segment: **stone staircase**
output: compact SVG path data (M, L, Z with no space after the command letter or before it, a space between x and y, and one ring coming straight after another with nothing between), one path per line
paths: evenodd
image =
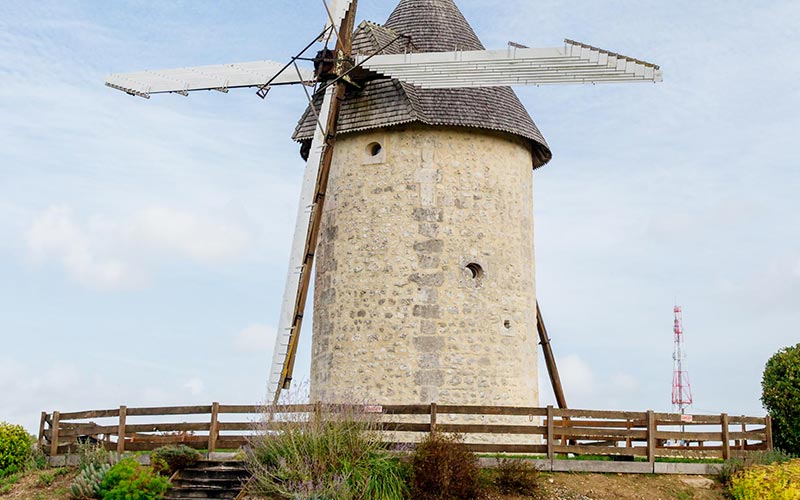
M202 460L192 467L181 470L172 481L172 486L164 496L164 500L185 500L212 499L231 500L236 498L240 493L250 477L250 473L246 470L244 462L222 460Z

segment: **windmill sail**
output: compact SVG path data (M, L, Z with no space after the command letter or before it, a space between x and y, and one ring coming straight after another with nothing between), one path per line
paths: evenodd
M292 245L288 270L270 371L268 389L268 395L279 395L279 390L286 388L291 380L291 376L298 337L300 332L296 330L297 319L294 314L296 310L302 315L303 307L297 307L297 300L305 300L305 294L300 295L304 274L311 272L311 262L307 260L312 212L312 207L316 199L319 170L324 148L326 131L322 130L325 120L317 126L305 168ZM324 120L329 116L334 89L332 85L326 91L318 117Z
M483 50L473 51L437 52L379 55L369 58L360 55L355 61L373 72L409 83L422 88L450 88L581 83L605 83L645 81L658 82L664 80L661 71L657 65L566 39L564 47L550 48L524 48L511 46L507 49L490 51Z
M152 94L165 93L174 93L185 94L190 91L207 90L228 91L226 89L261 86L272 80L270 85L279 85L314 82L315 78L312 71L301 69L299 77L296 71L283 71L286 65L273 61L250 62L180 68L150 71L150 70L128 73L109 75L106 79L106 85L133 95L148 97Z
M326 30L333 26L334 33L338 33L342 22L353 0L332 0L328 3L326 3L326 7L328 10L329 16L326 25Z

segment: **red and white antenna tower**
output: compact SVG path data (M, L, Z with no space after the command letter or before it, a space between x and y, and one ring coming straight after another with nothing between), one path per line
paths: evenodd
M692 404L692 395L688 372L684 367L685 357L683 328L682 326L681 307L675 304L674 311L674 351L673 356L674 364L672 390L672 402L674 409L684 415L686 407Z

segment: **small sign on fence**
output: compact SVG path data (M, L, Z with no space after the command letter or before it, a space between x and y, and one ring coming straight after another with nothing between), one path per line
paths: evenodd
M366 405L363 410L367 413L383 413L383 406L379 405Z
M685 415L681 415L681 422L690 423L694 420L693 419L692 415L687 415L683 414Z

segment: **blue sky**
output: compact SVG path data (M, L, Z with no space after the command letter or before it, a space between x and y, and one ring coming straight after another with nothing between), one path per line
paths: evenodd
M261 2L12 2L0 19L0 418L36 429L40 410L219 402L238 404L263 400L303 164L290 135L306 101L300 88L278 88L264 102L248 91L153 97L149 102L108 89L101 84L106 73L266 59L284 61L321 29L325 12L317 0ZM800 290L800 175L797 158L800 100L797 23L800 4L790 1L744 2L511 0L493 6L474 0L457 2L488 48L502 48L510 40L532 46L556 46L566 37L656 62L665 70L664 84L522 88L517 92L551 145L555 160L534 175L537 289L572 407L667 410L670 406L672 305L676 298L683 308L696 412L760 413L760 377L765 361L778 348L798 342ZM359 18L384 22L396 2L361 0ZM307 375L310 328L305 326L297 376ZM543 376L542 404L553 401Z

